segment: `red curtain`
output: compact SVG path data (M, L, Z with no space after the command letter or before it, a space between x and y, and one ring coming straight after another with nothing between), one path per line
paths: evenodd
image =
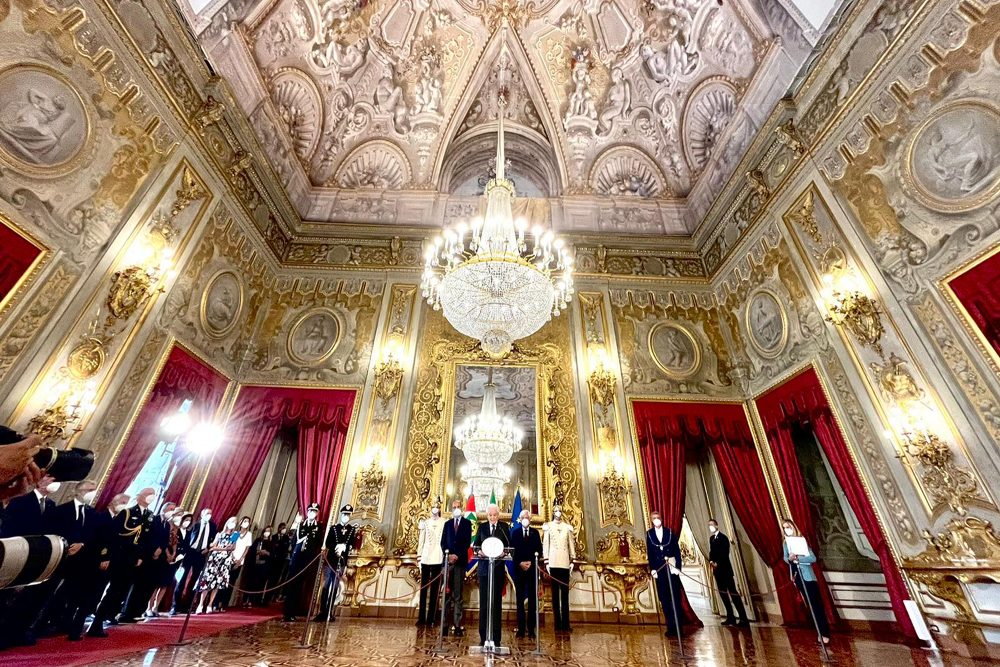
M685 415L697 410L698 406L688 404L659 402L634 402L633 407L637 431L640 456L650 509L660 511L665 525L676 535L680 534L683 519L686 485L686 450L692 438ZM686 592L682 589L681 607L684 615L683 625L703 626L690 604Z
M6 297L41 253L40 249L0 220L0 300Z
M751 543L767 566L772 568L777 597L785 624L800 624L808 621L791 581L787 565L783 559L783 544L782 535L764 473L742 405L716 405L716 414L705 424L709 437L709 445L727 495Z
M217 452L198 506L212 508L214 516L223 521L238 511L256 480L276 436L282 427L293 426L298 429L297 482L300 506L314 501L321 503L321 519L325 517L331 505L355 398L355 391L288 387L248 386L241 390L232 416L227 427L227 436L222 448Z
M786 495L795 520L809 541L816 545L816 534L792 438L792 429L799 428L812 432L827 458L841 487L869 542L879 558L897 623L904 635L914 638L916 634L904 605L909 597L901 575L893 559L886 537L879 524L845 440L835 421L815 370L810 368L759 398L757 402ZM833 604L824 584L820 588L833 619ZM822 574L817 570L818 579Z
M996 253L953 279L948 283L957 298L997 353L1000 354L1000 253Z
M104 506L114 495L123 491L135 478L161 439L160 424L163 418L176 412L185 400L192 400L192 420L197 415L213 415L221 401L228 383L228 379L180 347L175 345L169 353L167 360L160 373L126 440L105 479L97 506ZM178 484L172 484L171 489L176 493Z

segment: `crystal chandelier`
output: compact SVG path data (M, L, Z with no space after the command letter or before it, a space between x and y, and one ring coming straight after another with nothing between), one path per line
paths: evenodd
M492 494L502 495L503 487L510 480L510 472L506 465L514 454L522 448L523 432L512 420L499 414L496 405L496 388L493 382L491 367L485 387L482 406L479 415L471 414L454 430L454 446L463 452L467 463L461 470L462 476L475 500L477 509L482 509L486 507Z
M512 205L515 194L514 184L505 176L504 132L507 95L503 81L507 54L505 49L500 56L501 82L498 97L498 136L495 177L485 187L485 215L446 229L428 246L421 288L424 296L435 310L442 309L445 317L459 332L480 341L483 351L495 358L502 358L511 350L513 341L529 336L568 306L574 292L572 272L573 260L562 240L537 225L529 231L526 220L513 220Z

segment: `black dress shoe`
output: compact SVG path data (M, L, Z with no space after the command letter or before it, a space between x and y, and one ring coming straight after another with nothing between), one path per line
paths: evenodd
M422 619L418 619L415 624L417 626L422 626L427 625L427 622L426 621Z
M291 622L295 621L295 617L293 616L285 615L282 619L286 622Z
M70 641L81 641L82 639L82 635L78 633L73 633L75 634L71 634L67 635L67 640Z
M526 636L530 639L535 639L536 637L535 633L533 632L529 632Z
M520 630L516 632L515 637L518 638L524 638L525 636L525 632Z
M743 619L736 623L735 626L741 628L749 628L750 626L750 621L747 619Z
M100 638L106 638L109 636L107 632L100 628L96 629L91 628L86 634L87 637Z
M729 618L726 619L719 624L722 626L727 626L736 625L736 623L735 619Z
M456 628L454 631L454 636L459 637L465 636L465 632L463 628Z
M137 619L129 617L121 617L117 620L119 624L133 624L138 622Z
M442 634L443 637L447 637L449 634L449 627L445 626L443 629Z

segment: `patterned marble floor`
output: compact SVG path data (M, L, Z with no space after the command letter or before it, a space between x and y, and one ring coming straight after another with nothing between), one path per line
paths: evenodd
M179 648L163 647L102 664L118 667L199 667L213 665L232 667L349 667L420 667L434 665L518 667L646 667L674 665L766 665L806 667L824 664L812 633L762 625L743 632L718 626L707 626L684 640L685 658L680 655L675 642L665 641L653 626L577 625L571 635L556 637L549 631L542 632L542 655L533 655L534 643L509 637L505 640L512 645L512 655L490 659L469 655L470 636L445 641L445 655L433 654L437 634L419 630L408 621L341 619L327 627L313 626L309 649L296 649L303 626L275 620L230 631ZM830 647L830 664L894 667L914 666L939 667L979 667L986 664L877 640L868 634L836 637Z

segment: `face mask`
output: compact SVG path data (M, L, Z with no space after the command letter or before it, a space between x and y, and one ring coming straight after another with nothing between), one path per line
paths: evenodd
M236 524L235 520L228 520L226 523L226 528L231 530L235 528Z
M265 531L263 535L263 536L265 539L270 537L271 536L271 532L269 531Z
M172 522L174 525L179 526L181 525L181 518L180 516L177 516L173 517Z
M93 503L96 497L96 489L88 492L83 495L83 503L89 505Z
M116 513L121 512L128 508L127 504L122 503L115 506L114 509Z
M317 516L317 512L313 511L308 511L307 514L307 518L310 520L315 520L316 516Z
M241 523L242 528L247 529L250 527L250 523L249 521L245 521Z
M659 519L653 519L652 522L653 526L658 528L662 525L662 521Z
M793 536L794 532L793 528L789 527L785 527L787 528L784 528L784 531L787 536Z
M453 517L457 519L461 517L462 513L460 508L454 508L452 512Z
M560 510L556 510L554 513L554 517L557 519L561 518L562 514Z
M175 510L167 510L169 511L164 511L162 514L165 519L170 519L175 514Z
M181 527L185 529L189 529L191 525L191 520L186 520L188 521L184 521L181 523Z
M440 515L440 510L437 508L433 508L431 511L432 516L436 517Z
M712 533L716 533L718 530L717 526L711 525L708 528L711 534Z
M50 494L55 493L59 490L61 486L61 482L51 482L45 487L45 491Z
M209 513L202 513L201 516L202 521L207 522L209 522L211 518L211 514Z
M522 518L521 520L520 518L520 523L523 527L527 528L530 524L530 519L526 518Z
M340 520L342 524L347 524L349 520L350 516L347 514L341 514L340 516Z

